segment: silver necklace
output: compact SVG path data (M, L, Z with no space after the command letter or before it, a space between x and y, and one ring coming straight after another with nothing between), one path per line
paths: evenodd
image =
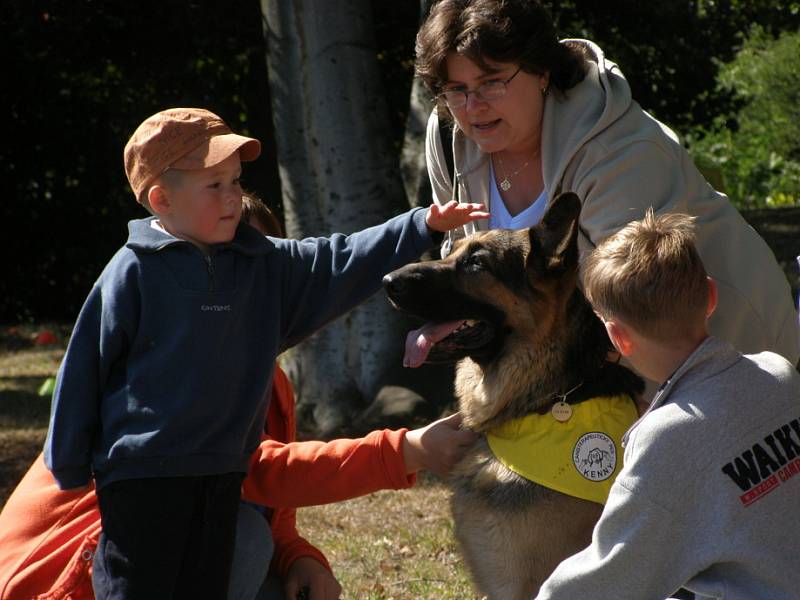
M532 159L526 160L526 162L510 175L506 174L499 184L501 189L505 192L511 189L512 186L511 181L516 175L530 163ZM505 173L505 168L502 159L498 156L499 163L502 170ZM492 158L494 155L492 153Z

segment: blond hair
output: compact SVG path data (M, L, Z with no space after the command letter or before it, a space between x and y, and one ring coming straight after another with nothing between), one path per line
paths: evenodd
M693 217L677 213L656 216L650 207L642 220L632 222L601 243L586 260L584 272L584 286L586 297L601 316L607 319L617 317L645 336L663 341L690 334L705 322L709 290L705 268L695 246L695 226Z
M156 215L150 204L149 199L149 190L154 185L158 185L171 190L177 189L183 185L185 181L185 170L168 168L163 172L147 186L141 192L138 201L151 215Z

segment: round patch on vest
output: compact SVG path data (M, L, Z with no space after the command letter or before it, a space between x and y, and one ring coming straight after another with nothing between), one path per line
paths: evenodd
M603 481L612 476L616 467L616 449L613 439L606 434L601 432L589 432L580 437L573 448L573 463L580 474L588 480L596 482Z

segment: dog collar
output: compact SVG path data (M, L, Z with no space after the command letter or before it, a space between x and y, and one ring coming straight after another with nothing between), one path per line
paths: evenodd
M570 406L573 412L565 421L558 420L551 414L533 414L507 422L487 433L487 440L493 453L502 464L522 477L559 492L605 505L610 488L622 462L621 438L639 416L634 403L628 395L595 397Z

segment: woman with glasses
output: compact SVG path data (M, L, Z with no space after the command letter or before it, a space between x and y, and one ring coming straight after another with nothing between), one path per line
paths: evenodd
M711 332L744 352L775 351L796 364L800 355L800 337L790 289L785 276L765 242L745 222L724 194L715 191L699 172L673 132L641 109L631 96L631 89L618 66L604 57L602 49L589 40L557 40L554 24L545 9L535 0L439 0L416 36L416 72L437 100L427 128L426 157L435 203L444 204L451 200L486 203L492 218L448 233L441 251L447 255L456 239L480 229L529 227L539 222L549 201L561 192L573 191L583 200L579 245L582 255L630 221L640 219L651 205L656 213L683 212L697 217L698 249L710 275L716 279L719 290L719 305L710 322ZM452 136L443 147L442 122L452 122Z

